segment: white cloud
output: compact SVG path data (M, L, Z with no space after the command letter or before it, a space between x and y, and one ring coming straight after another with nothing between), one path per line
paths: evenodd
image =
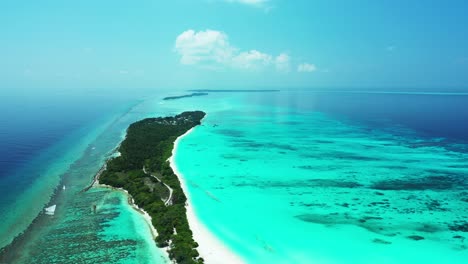
M279 71L289 71L290 67L290 57L283 53L275 57L271 55L254 49L249 51L241 51L237 48L229 43L228 36L223 32L212 30L208 30L195 32L194 30L188 30L180 34L176 39L175 48L175 52L180 55L180 63L186 65L198 65L203 68L213 69L214 68L224 67L248 70L259 70L274 66Z
M181 56L180 62L183 64L194 64L208 62L224 63L230 59L235 50L229 43L227 35L222 32L210 30L196 32L193 30L188 30L177 36L175 47L176 52Z
M284 53L282 53L276 57L275 60L275 65L277 70L283 72L289 72L291 67L290 64L290 56Z
M263 53L256 50L252 50L247 52L242 52L232 58L232 65L235 67L248 70L257 70L265 67L271 64L272 60L272 56L268 54Z
M395 46L387 46L386 49L388 52L392 52L396 50L398 48Z
M299 65L297 70L299 71L297 72L313 72L317 70L317 67L313 64L305 63L303 63Z

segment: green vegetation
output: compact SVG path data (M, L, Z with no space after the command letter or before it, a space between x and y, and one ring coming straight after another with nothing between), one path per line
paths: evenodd
M171 155L174 141L190 129L199 124L205 113L200 111L186 112L174 117L156 118L145 119L130 125L127 131L127 136L119 148L121 155L108 161L107 168L99 177L100 183L127 190L133 198L136 204L147 212L152 218L152 223L158 232L156 242L159 247L169 246L169 257L179 263L204 263L196 249L198 245L193 239L192 234L187 221L185 204L186 198L179 181L170 166L168 159ZM170 187L173 191L171 200L165 203L169 196L169 190L166 185Z

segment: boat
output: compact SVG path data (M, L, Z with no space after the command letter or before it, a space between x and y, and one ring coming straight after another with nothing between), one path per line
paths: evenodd
M52 206L45 208L45 213L48 215L54 215L56 207L56 205L52 205Z

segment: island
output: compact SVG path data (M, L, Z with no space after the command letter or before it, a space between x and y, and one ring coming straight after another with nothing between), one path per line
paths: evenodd
M127 131L126 137L119 147L120 156L110 159L100 173L98 179L99 183L126 190L133 199L135 204L150 215L152 223L158 234L155 240L157 246L162 248L167 247L170 259L180 264L204 263L197 250L198 244L194 240L188 222L186 212L186 203L187 199L181 187L181 183L170 166L168 160L171 155L175 140L192 128L200 124L205 115L202 111L182 112L174 117L147 118L130 125Z
M208 93L202 92L194 92L194 93L178 96L171 96L163 98L163 100L173 100L185 98L200 96L204 96L208 95Z
M215 93L257 93L268 92L266 93L273 92L280 92L280 90L276 89L234 89L226 90L220 89L222 90L214 89L195 89L191 90L188 90L192 92L203 93L209 93L207 92Z

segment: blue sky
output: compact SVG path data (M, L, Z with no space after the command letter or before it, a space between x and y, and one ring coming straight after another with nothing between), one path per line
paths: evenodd
M468 86L468 2L455 0L441 1L364 0L356 1L340 0L209 0L84 0L76 1L54 0L0 0L0 89L50 88L63 89L93 88L126 89L149 88L295 88L346 87L372 89L454 89Z

